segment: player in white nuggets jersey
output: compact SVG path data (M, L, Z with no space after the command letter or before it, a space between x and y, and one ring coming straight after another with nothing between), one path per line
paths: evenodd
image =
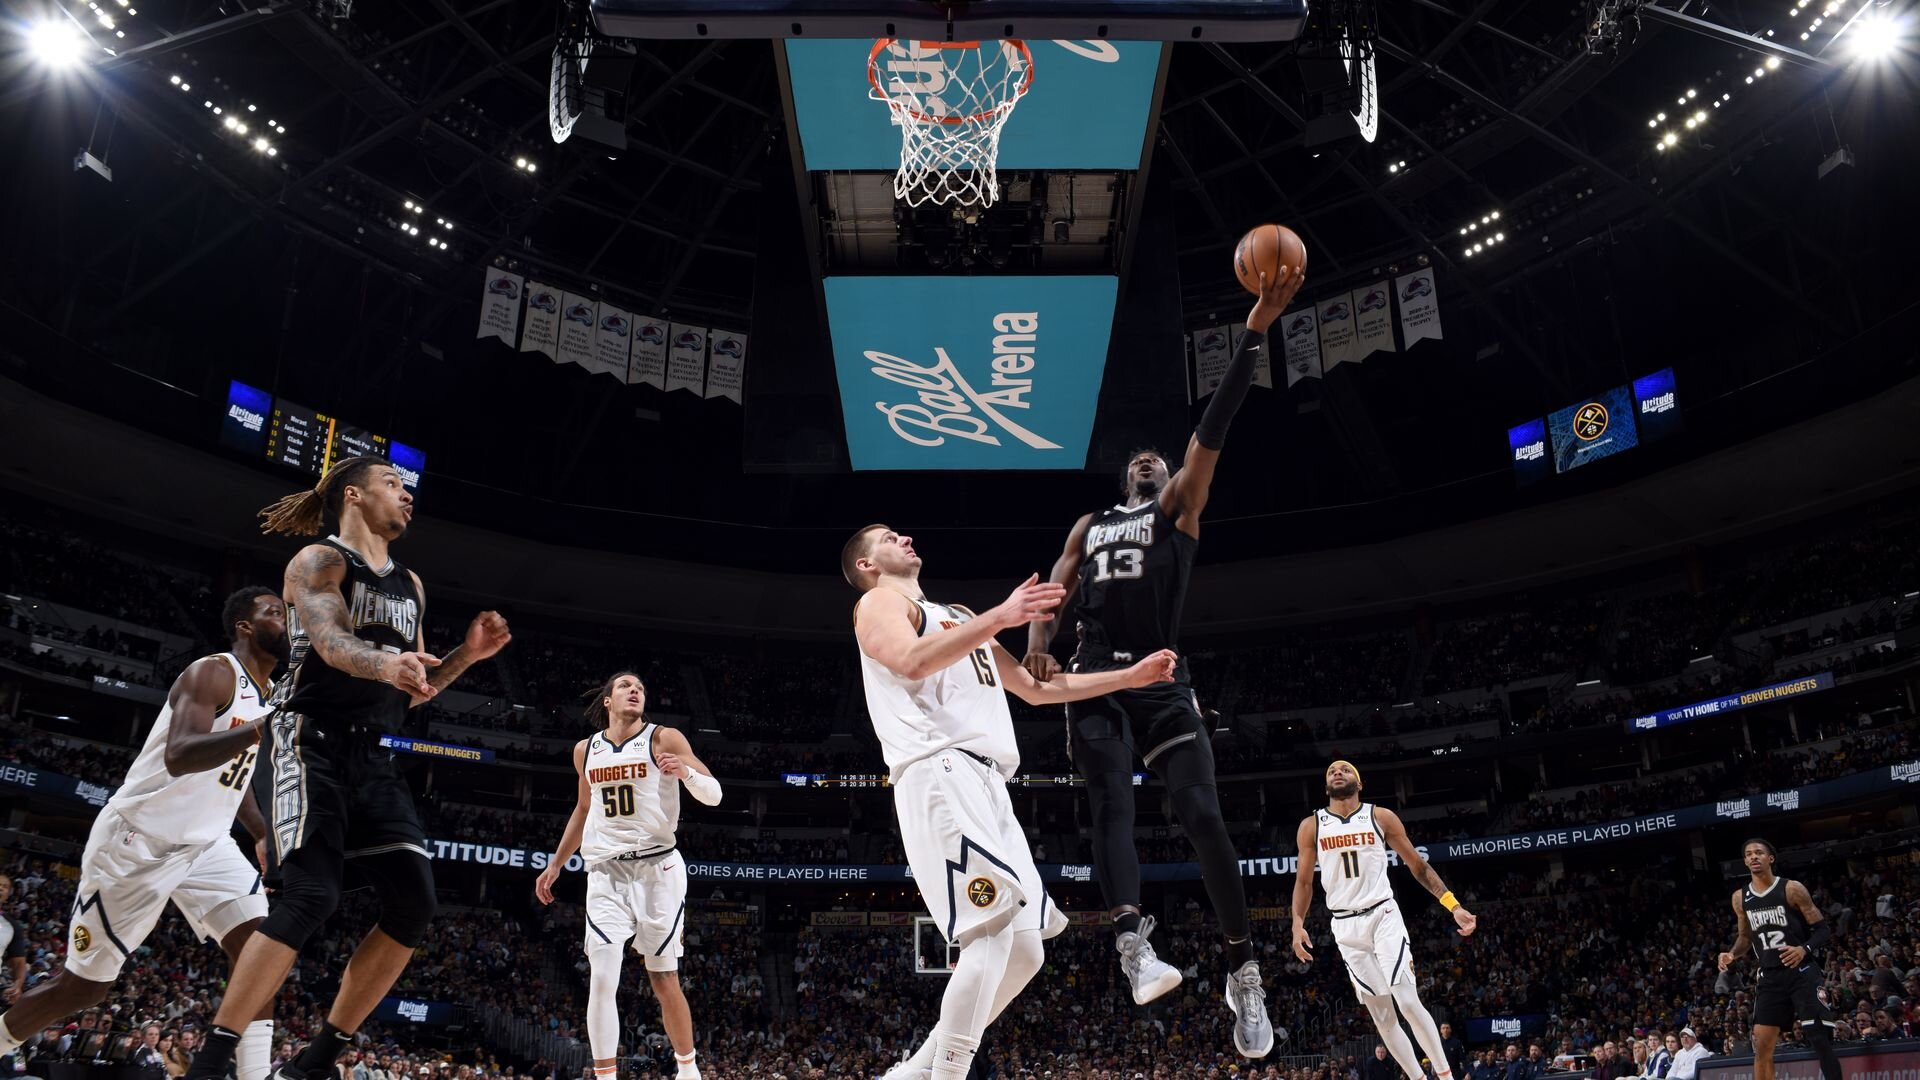
M676 1080L699 1080L690 1010L677 976L685 926L686 868L676 840L681 785L706 806L721 802L722 788L679 731L650 723L645 716L646 690L638 674L621 671L603 685L588 715L605 723L604 730L575 745L573 762L580 777L578 802L560 842L535 886L541 903L553 903L552 886L577 849L587 869L585 947L591 969L587 1025L595 1078L615 1077L620 1030L616 1002L623 948L630 938L635 952L642 955L677 1062Z
M888 1074L888 1080L956 1080L967 1075L984 1031L1039 970L1045 953L1041 941L1064 930L1066 918L1047 895L1005 787L1020 763L1005 693L1010 690L1031 704L1057 704L1173 680L1177 657L1164 649L1126 668L1036 681L993 635L1050 615L1064 597L1064 587L1030 577L1000 605L978 616L962 607L928 601L917 583L921 562L909 537L875 524L856 533L842 551L842 574L864 594L855 609L855 627L869 712L889 770L903 846L923 901L949 941L961 946L960 958L943 996L940 1020L923 1046Z
M237 817L259 844L267 829L249 788L264 717L270 713L274 668L289 655L285 605L271 589L256 586L238 590L225 601L221 619L232 636L232 651L198 659L178 677L124 781L97 817L85 847L64 970L21 996L0 1020L0 1056L53 1021L102 1001L132 952L142 946L170 900L198 935L215 941L234 959L268 909L260 878L229 835ZM271 1061L271 1003L244 1032L238 1059L238 1080L264 1080Z
M1408 934L1388 877L1391 850L1452 915L1461 936L1473 934L1478 919L1459 903L1410 840L1395 812L1360 801L1361 783L1358 769L1342 759L1329 765L1324 779L1329 805L1301 822L1297 835L1299 856L1292 905L1294 952L1303 963L1312 959L1305 919L1312 901L1312 874L1317 866L1331 916L1332 931L1360 1001L1366 1006L1385 1045L1410 1080L1421 1080L1425 1075L1416 1052L1399 1024L1403 1015L1434 1068L1437 1080L1452 1080L1448 1056L1434 1020L1419 999L1413 974Z

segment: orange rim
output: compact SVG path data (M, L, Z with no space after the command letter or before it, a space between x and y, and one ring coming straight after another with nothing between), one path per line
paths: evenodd
M995 108L963 116L943 117L928 116L910 108L903 107L902 111L916 122L960 125L985 119L1000 111L1005 102ZM1004 39L1017 48L1024 62L1024 77L1013 93L1012 100L1017 100L1029 90L1034 76L1034 67L1030 50L1023 39ZM890 38L877 38L870 51L868 65L869 84L884 99L891 100L880 84L877 72L877 61L880 53L892 43L902 39ZM922 47L941 49L979 49L980 41L944 42L918 41Z

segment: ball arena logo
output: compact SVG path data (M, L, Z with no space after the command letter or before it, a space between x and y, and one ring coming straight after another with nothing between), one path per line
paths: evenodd
M530 293L528 297L528 305L530 309L543 311L552 314L558 311L560 302L558 297L555 293L545 290L538 290Z
M578 323L591 328L595 321L595 310L592 304L578 303L566 307L563 317L565 321Z
M487 285L488 293L510 299L518 299L520 287L517 282L505 277L498 277L490 280Z
M970 903L977 908L986 908L992 906L997 896L997 888L991 880L983 877L975 877L967 883L966 894Z
M1733 800L1717 802L1715 810L1716 817L1735 819L1743 819L1751 816L1751 799L1746 799Z
M1574 435L1582 441L1591 441L1600 437L1608 430L1610 419L1608 411L1603 403L1595 401L1581 406L1573 416L1571 424Z
M1005 312L994 315L990 326L999 333L993 337L990 390L981 392L963 375L945 348L935 346L936 361L929 366L873 349L863 353L875 376L916 390L917 403L874 402L896 436L917 446L943 446L949 436L993 446L1002 445L1000 435L1007 435L1032 448L1044 450L1061 449L1060 444L1035 433L1005 414L1002 409L1030 409L1037 367L1039 312Z

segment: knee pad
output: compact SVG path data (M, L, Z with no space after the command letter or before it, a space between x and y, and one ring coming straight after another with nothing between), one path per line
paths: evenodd
M430 861L425 857L413 851L392 851L362 858L362 871L373 884L382 905L377 927L396 942L408 948L417 948L437 910L437 899Z
M337 908L341 895L341 867L338 860L313 847L301 847L279 863L280 882L267 915L258 928L258 932L298 952Z

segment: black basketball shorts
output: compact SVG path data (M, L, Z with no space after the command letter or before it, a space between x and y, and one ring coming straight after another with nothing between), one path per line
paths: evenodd
M1822 980L1820 969L1809 961L1796 969L1765 968L1761 971L1756 989L1752 1020L1753 1025L1786 1028L1798 1021L1803 1025L1831 1022L1832 1014L1820 1000L1819 991Z
M267 756L255 773L255 793L265 811L269 828L269 881L282 860L307 845L325 845L342 857L351 858L395 851L412 851L429 858L424 830L410 790L389 749L380 745L378 730L370 726L330 723L297 713L282 711L270 720Z
M1115 771L1133 773L1137 759L1152 767L1161 754L1175 745L1209 738L1184 658L1178 662L1174 681L1066 704L1070 752L1077 771L1083 776ZM1076 655L1069 669L1077 674L1129 668L1138 658L1123 654L1095 656Z

